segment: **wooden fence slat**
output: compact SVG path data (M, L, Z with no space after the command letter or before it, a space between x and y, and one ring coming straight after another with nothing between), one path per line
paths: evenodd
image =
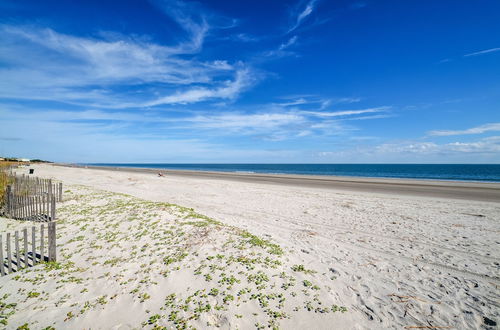
M41 224L40 235L40 242L41 240L40 247L40 257L42 262L45 262L44 249L44 224Z
M40 213L41 215L45 214L45 195L42 194L40 197L41 201L40 206L41 210L40 210L41 212Z
M19 271L20 269L21 260L19 252L19 232L17 231L15 231L15 241L16 259L16 271Z
M49 215L50 211L50 196L51 198L50 194L45 195L47 196L46 205L46 213L48 219L50 215L50 213Z
M6 238L7 257L7 269L8 273L12 273L12 261L11 256L12 258L11 249L11 245L10 238L11 234L9 233L7 233Z
M48 247L49 261L56 261L56 223L54 222L49 222L48 225Z
M41 196L38 196L39 204L39 214L40 218L42 218L43 212L43 195L39 195Z
M52 211L51 209L52 216L51 220L54 221L56 220L56 200L55 196L53 196L52 201Z
M12 199L11 192L11 185L7 185L6 189L6 193L7 201L6 199L7 213L10 217L12 212L11 207L11 197Z
M39 211L38 199L38 195L34 195L36 196L33 196L34 207L34 211L35 219L39 218L38 217Z
M29 220L32 220L33 214L34 214L33 209L32 196L28 196L29 212Z
M25 203L26 205L26 215L25 219L28 220L29 220L30 214L31 213L30 210L29 200L29 196L27 195L28 196L24 196Z
M0 234L0 276L6 275L5 274L4 263L3 246L3 236L4 235Z
M25 268L28 267L29 267L28 248L28 233L27 228L25 228L23 229L24 247L24 264Z
M49 184L48 191L49 199L51 199L53 192L52 187L53 189L52 185L52 181L53 180L49 179Z
M26 219L28 212L27 204L26 199L26 195L23 195L22 197L23 213L23 219Z
M32 255L33 265L35 265L37 264L36 249L36 238L35 234L36 227L34 226L32 226Z

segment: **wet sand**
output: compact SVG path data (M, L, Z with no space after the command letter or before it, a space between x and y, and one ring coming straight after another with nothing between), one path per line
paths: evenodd
M444 198L491 202L500 202L500 183L488 182L475 182L405 179L385 178L367 178L361 177L327 176L272 174L242 173L226 172L200 171L176 170L165 170L140 168L89 166L81 166L57 164L63 166L88 168L112 171L120 171L136 173L157 173L161 171L164 175L195 178L200 179L221 179L225 180L276 185L281 185L349 191L383 194L389 194L438 198Z

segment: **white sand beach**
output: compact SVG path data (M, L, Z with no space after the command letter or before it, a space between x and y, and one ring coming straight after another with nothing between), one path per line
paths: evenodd
M0 278L0 295L7 328L16 328L25 324L34 330L48 327L74 329L198 328L247 329L277 327L284 329L494 329L500 320L500 202L377 193L367 191L275 184L271 182L243 182L229 179L166 174L163 178L150 173L74 168L49 165L34 165L36 176L63 181L64 201L58 205L58 265L39 266ZM15 230L26 225L18 221L2 219L2 231Z

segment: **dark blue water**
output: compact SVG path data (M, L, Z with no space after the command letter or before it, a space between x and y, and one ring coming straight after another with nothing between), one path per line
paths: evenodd
M359 177L373 177L398 178L451 180L470 181L493 181L500 182L500 164L144 164L122 163L95 163L85 165L92 165L116 167L150 168L157 169L171 169L205 171L237 172L254 173L293 174L350 176Z

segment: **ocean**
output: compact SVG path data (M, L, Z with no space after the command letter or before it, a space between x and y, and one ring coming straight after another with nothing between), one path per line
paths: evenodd
M431 179L438 180L481 181L500 182L500 164L172 164L160 163L154 164L150 163L146 164L136 163L94 163L81 165L93 165L98 166L166 169L205 171L236 172L245 173L290 174L315 175L324 175L379 178Z

